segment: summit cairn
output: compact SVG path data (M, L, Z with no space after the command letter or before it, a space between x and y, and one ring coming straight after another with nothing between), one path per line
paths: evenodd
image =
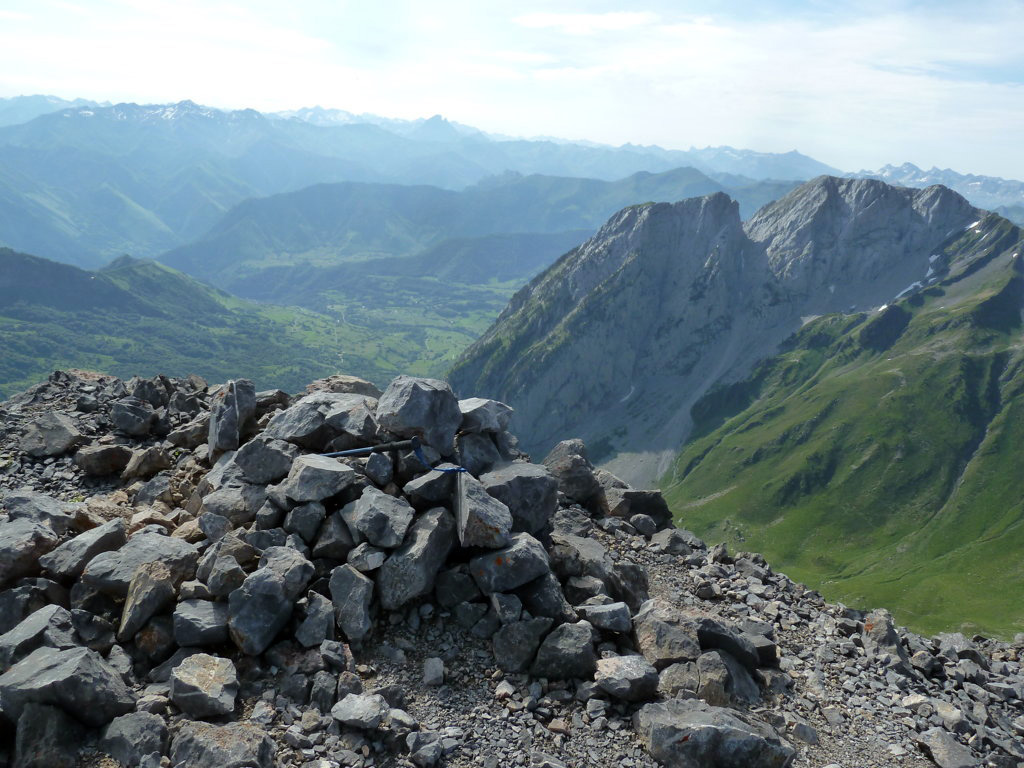
M580 440L564 441L540 464L521 453L508 430L510 407L481 397L459 401L443 381L399 377L384 392L346 376L294 398L240 381L211 389L197 378L132 380L60 372L0 406L0 764L29 765L38 753L64 764L99 749L123 765L192 765L413 766L594 765L777 768L792 765L860 765L857 755L871 753L874 765L1014 765L1024 759L1021 674L1017 646L953 634L930 640L899 630L885 611L867 614L828 604L751 553L729 553L675 527L659 492L633 488L591 464ZM55 413L80 436L54 457L21 451L23 435L36 435L42 413ZM159 451L168 458L135 477L75 457L113 445L136 457ZM124 430L128 408L147 411L146 429ZM408 448L375 452L373 448L414 438Z

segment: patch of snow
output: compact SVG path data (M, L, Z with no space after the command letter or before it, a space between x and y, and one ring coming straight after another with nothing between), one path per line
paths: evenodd
M78 113L83 116L94 116L95 113L91 110L83 110Z
M932 277L935 273L935 270L932 268L930 266L926 273L925 277L928 278Z
M624 397L620 399L619 403L625 403L633 394L635 390L635 384L632 384L628 393Z
M929 256L929 262L930 264L934 264L940 257L941 259L941 254L933 254Z
M965 228L968 230L976 228L981 222L981 220L980 220L973 223L967 227Z
M835 290L835 285L830 285L829 288L830 294L834 294Z
M913 283L898 294L896 295L895 299L899 299L903 297L913 291L922 287L923 285L921 281L918 281Z
M888 304L884 304L879 307L878 307L873 311L878 312L879 312L883 311L887 309L889 305Z

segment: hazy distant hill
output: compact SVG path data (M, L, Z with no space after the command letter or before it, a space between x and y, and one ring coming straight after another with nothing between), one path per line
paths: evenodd
M7 98L0 98L0 126L13 125L30 121L36 117L69 108L90 107L101 106L97 102L81 99L68 100L50 95L30 95Z
M653 147L607 147L548 141L497 140L438 118L401 125L385 121L317 124L296 118L269 117L253 110L221 111L186 101L169 105L121 105L58 110L0 130L0 244L77 264L96 264L124 253L150 257L193 240L212 226L226 211L246 198L277 194L324 182L363 181L431 185L458 190L505 171L602 179L623 178L639 171L658 172L694 164L717 171L711 159ZM728 170L756 178L764 171L776 178L800 178L810 165L825 171L827 167L800 155L773 155L729 149ZM748 168L742 157L752 158Z

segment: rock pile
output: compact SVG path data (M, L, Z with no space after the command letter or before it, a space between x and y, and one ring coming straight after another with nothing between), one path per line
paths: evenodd
M510 408L489 399L458 400L444 382L400 376L383 392L352 377L331 377L295 399L238 380L211 390L198 378L136 380L57 373L46 383L0 406L0 455L7 455L0 515L0 765L59 767L108 758L129 766L547 765L702 766L872 765L1015 766L1024 759L1020 646L948 634L929 640L897 629L884 610L866 614L829 604L750 554L730 554L674 527L660 492L635 489L589 463L581 441L565 440L540 464L521 454L508 428ZM374 446L416 436L423 448L334 459L321 454Z

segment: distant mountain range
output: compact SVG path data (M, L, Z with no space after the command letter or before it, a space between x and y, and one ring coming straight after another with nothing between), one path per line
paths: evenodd
M872 179L813 179L742 223L736 205L721 193L671 204L637 205L617 213L592 239L571 251L519 292L492 327L464 355L448 377L457 391L500 398L516 408L515 425L527 450L539 456L569 430L587 440L593 458L630 481L650 482L659 477L681 522L715 541L727 540L737 549L759 551L835 598L889 605L910 624L932 630L961 622L968 628L1011 634L1024 628L1024 580L1010 563L1024 543L1024 486L1018 472L1024 362L1019 343L1024 294L1024 236L1019 228L995 214L986 214L943 186L911 191Z

